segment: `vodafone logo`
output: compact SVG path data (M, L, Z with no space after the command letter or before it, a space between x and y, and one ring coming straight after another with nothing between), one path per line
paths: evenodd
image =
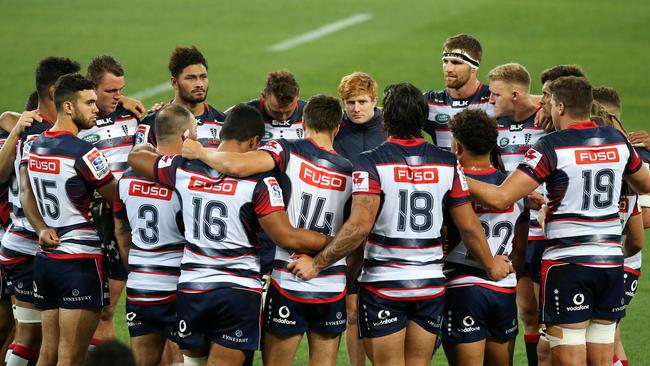
M385 319L391 315L390 311L386 310L380 310L378 313L378 318L383 320L384 319Z
M574 151L576 164L601 164L619 162L620 160L618 149L614 148L607 148L605 149L595 149L585 150L583 149Z
M470 327L474 325L475 323L474 319L470 316L467 316L462 319L462 322L465 327Z
M636 291L638 284L638 280L635 279L631 284L630 288L632 291Z
M345 176L340 175L310 166L305 163L301 163L299 176L301 180L310 185L320 188L332 190L343 191L345 190L347 181Z
M153 183L147 183L135 181L132 181L129 186L129 195L134 196L151 198L165 200L169 201L172 196L172 191L169 189Z
M573 300L574 304L577 305L581 305L583 304L585 299L583 294L579 293L579 294L574 295Z
M187 329L187 325L185 321L180 319L178 328L181 333L184 333Z
M279 316L283 319L285 319L289 317L290 315L290 311L288 307L286 306L281 306L278 311Z
M33 154L29 157L29 171L39 172L53 174L60 174L60 161L56 159L51 159L39 157Z
M220 181L213 180L198 176L192 176L188 184L188 189L193 191L206 192L215 194L230 195L234 195L237 187L238 182L233 180L229 180L225 179Z
M439 179L438 169L434 167L419 168L407 167L394 167L394 182L417 184L433 184L438 183Z
M130 312L126 314L126 317L127 321L133 321L136 315L136 313L132 312Z

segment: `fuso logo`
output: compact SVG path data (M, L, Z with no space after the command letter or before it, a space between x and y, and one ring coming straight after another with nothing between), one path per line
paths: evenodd
M491 214L506 213L510 213L514 211L514 206L511 206L504 210L500 210L492 208L488 206L484 206L481 204L477 202L472 201L472 206L476 214Z
M32 171L53 174L60 174L60 161L56 159L51 159L38 157L32 154L29 159L29 170Z
M394 167L394 178L395 182L399 182L417 184L427 184L438 183L439 178L438 173L438 169L432 167L422 168L400 167Z
M321 188L340 191L344 191L346 186L346 179L344 176L321 170L301 162L300 173L300 179L308 184Z
M169 189L156 184L133 181L129 187L129 194L133 196L145 197L150 198L166 200L170 200L172 196L172 191Z
M605 148L607 149L581 150L575 150L575 159L577 164L600 164L617 162L620 160L618 150L615 148Z
M230 195L234 195L235 193L238 182L233 180L226 180L218 181L196 176L192 176L188 185L189 190L212 193L217 194Z

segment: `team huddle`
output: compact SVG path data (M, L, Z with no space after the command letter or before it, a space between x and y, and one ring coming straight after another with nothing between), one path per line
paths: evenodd
M521 318L528 365L628 365L620 336L621 321L638 285L645 226L650 228L650 139L645 131L627 132L621 123L621 102L614 88L593 86L578 65L557 65L541 73L542 95L531 94L531 76L523 65L511 62L491 69L487 86L476 79L483 55L479 41L461 33L444 41L442 55L445 89L423 92L408 82L386 86L379 109L377 83L370 75L357 71L340 79L339 98L320 94L303 101L295 76L286 70L270 72L259 97L222 111L206 103L209 86L207 61L196 47L176 47L168 63L175 98L146 112L140 101L124 96L125 71L111 55L93 58L84 77L77 62L61 57L47 57L36 68L36 89L21 114L6 112L0 116L0 275L0 336L7 346L5 365L83 365L88 351L115 337L114 309L126 287L126 320L136 365L251 365L256 350L261 350L264 365L291 365L305 333L311 365L336 365L341 336L345 333L350 365L364 365L367 356L374 365L428 365L440 344L450 365L511 365Z

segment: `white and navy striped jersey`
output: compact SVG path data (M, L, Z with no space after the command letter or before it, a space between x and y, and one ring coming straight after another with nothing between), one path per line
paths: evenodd
M446 150L451 150L451 132L448 124L452 117L458 113L466 109L475 109L484 110L489 116L493 116L493 106L489 102L490 92L488 86L481 83L474 94L468 98L460 99L455 99L451 97L447 89L436 91L432 90L423 94L427 100L429 108L428 118L424 126L424 131L429 134L434 142L437 146Z
M332 150L327 151L318 146L311 138L304 140L272 140L260 149L270 153L276 163L276 167L288 178L279 180L288 199L286 208L290 223L294 227L307 229L334 237L344 223L344 208L350 199L352 166L350 162ZM303 281L288 270L287 265L292 261L290 257L292 253L276 245L271 282L284 296L298 302L321 303L336 301L345 295L346 279L346 267L344 257L321 271L318 276L308 281Z
M353 194L365 194L380 195L381 205L373 228L365 246L362 272L359 279L360 284L377 295L388 299L411 300L433 298L444 294L444 277L442 269L443 251L440 232L443 221L443 214L448 208L469 203L469 195L462 169L453 154L438 148L422 139L402 140L391 138L377 148L361 154L355 165L353 176Z
M204 102L204 113L199 116L195 116L197 124L197 141L207 148L214 149L218 147L220 141L219 136L225 118L225 114L208 104ZM137 127L134 139L134 144L146 143L150 143L154 146L158 146L155 134L155 118L160 109L147 115Z
M628 220L631 216L642 214L642 210L639 201L639 195L635 192L624 182L621 194L620 209L619 213L620 213L622 227L625 228ZM624 259L624 264L626 271L630 271L638 276L639 276L642 263L642 251L640 251L636 254ZM650 165L650 152L649 152L643 148L634 148L646 166ZM623 235L622 240L623 244L625 241L625 235Z
M137 126L139 122L137 118L123 107L121 103L117 107L113 113L101 118L97 118L95 126L89 129L81 130L78 135L79 138L90 143L104 154L108 161L110 169L115 179L119 179L128 167L127 161L129 152L131 151Z
M263 98L250 100L247 104L257 109L262 115L265 126L265 134L260 142L263 144L273 139L304 139L303 118L303 110L306 103L304 100L298 100L294 113L285 121L277 121L270 115L266 111L264 107L265 102Z
M609 126L598 127L594 122L582 122L573 124L563 131L557 131L542 138L526 153L525 160L518 168L540 183L545 182L549 196L549 210L546 216L545 237L546 248L542 258L546 260L557 260L589 266L618 266L623 264L623 257L621 247L621 227L619 213L619 203L624 174L632 174L642 167L642 162L623 134Z
M178 291L185 292L204 292L221 287L241 287L260 292L262 287L260 268L259 251L260 247L257 237L259 226L258 218L285 208L282 191L276 177L271 174L267 174L239 179L224 176L197 160L187 160L177 155L168 155L157 158L154 173L157 181L167 187L175 189L180 198L185 226L185 234L186 244L182 260Z
M33 141L25 152L29 152L28 166L30 183L37 203L38 209L47 226L56 230L61 242L52 253L46 255L61 258L91 255L102 255L101 243L90 213L90 206L96 189L113 180L107 160L98 149L67 131L50 132L46 131Z
M492 281L487 274L482 266L472 255L461 239L457 229L453 223L448 223L447 241L448 245L445 262L445 274L447 278L446 284L447 288L471 285L476 285L504 293L514 293L516 285L516 275L512 273L500 281ZM483 229L493 256L502 255L508 256L512 253L513 240L516 228L528 213L523 198L505 210L498 210L483 206L476 202L472 202L473 208L479 219ZM493 168L480 171L465 171L466 176L484 182L496 185L500 185L508 175Z
M113 209L115 217L128 220L131 230L132 241L128 256L129 273L126 285L127 289L127 301L136 304L161 304L175 299L185 240L183 233L181 206L177 193L172 189L138 176L131 170L127 170L118 182Z

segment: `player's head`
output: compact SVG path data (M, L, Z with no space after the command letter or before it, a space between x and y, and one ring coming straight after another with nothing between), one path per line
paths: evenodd
M614 88L606 86L602 86L600 87L595 87L593 90L593 98L606 108L608 112L614 115L619 119L620 119L622 111L622 106L620 98L617 92Z
M36 89L40 101L46 101L53 100L54 92L54 85L59 78L63 75L79 72L80 68L80 64L68 58L51 56L40 61L35 71Z
M530 92L530 76L525 67L517 63L510 63L498 66L490 71L488 75L490 92L490 102L494 107L494 114L496 118L507 116L510 117L514 116L517 103L527 98Z
M185 131L189 131L189 138L196 138L196 120L191 111L181 104L175 103L166 106L155 116L155 133L157 142L159 146L182 146L183 136Z
M172 78L172 85L176 92L176 97L182 101L189 104L195 104L204 102L207 96L209 84L208 75L208 64L202 53L194 46L190 47L176 47L171 54L168 67Z
M390 137L401 139L409 139L421 137L421 131L427 118L428 110L428 105L424 97L419 89L410 83L400 83L390 85L384 90L383 107L384 128Z
M332 133L334 136L338 130L342 117L342 112L339 99L327 95L319 94L310 98L303 111L303 118L305 127L308 132L319 132Z
M24 110L27 111L32 111L38 108L38 93L37 91L33 91L28 97L25 104Z
M343 102L349 120L356 124L362 124L367 122L373 118L374 114L374 110L377 104L377 82L368 74L361 72L355 72L345 76L341 80L338 89L339 95Z
M55 84L54 99L54 103L58 113L59 118L64 117L70 118L76 125L80 129L86 129L94 126L98 111L96 104L95 84L90 80L78 73L62 75Z
M266 83L260 95L264 100L264 111L277 121L287 121L296 110L299 96L299 86L293 74L287 70L272 71L267 75Z
M451 147L453 152L461 159L463 155L470 156L477 158L484 158L489 161L491 151L496 145L498 134L497 124L495 119L488 116L484 111L480 110L465 109L453 117L449 123L453 138Z
M480 42L475 38L468 34L462 33L446 39L443 45L443 57L442 55L444 77L446 86L452 89L458 89L462 87L472 80L476 79L479 66L482 59L482 48Z
M102 115L106 115L114 112L119 102L123 89L125 85L124 70L121 64L114 58L108 55L102 55L94 58L90 63L87 69L87 78L93 81L96 85L97 105Z
M549 87L551 82L561 77L567 76L586 77L585 73L579 65L558 65L543 71L541 75L542 91L542 96L539 102L542 108L543 113L550 118L550 94Z
M562 126L561 122L565 120L572 121L584 121L589 120L593 98L592 95L592 87L589 81L585 77L566 76L556 79L550 83L549 88L551 95L550 101L551 107L551 116L556 130L560 130Z
M236 142L244 151L248 151L256 149L265 133L264 121L260 112L255 108L244 103L240 103L231 108L225 119L223 126L220 132L220 138L223 143L230 141Z
M590 115L590 120L596 123L601 126L611 126L620 129L618 125L616 117L607 110L602 104L595 100L594 99L591 106Z

